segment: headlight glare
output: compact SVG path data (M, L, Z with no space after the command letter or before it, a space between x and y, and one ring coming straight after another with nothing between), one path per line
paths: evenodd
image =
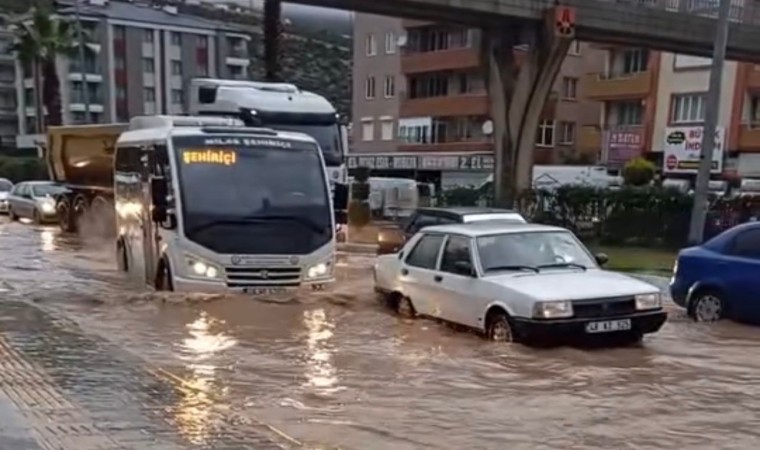
M534 309L534 316L538 318L550 319L563 318L568 318L573 316L573 310L572 303L568 301L550 301L548 302L540 302L535 304Z
M636 305L636 310L645 310L656 309L661 308L661 296L658 292L654 294L648 294L636 295L635 299Z
M46 201L40 204L40 207L43 212L47 213L51 213L55 211L55 203Z
M219 277L220 271L218 267L210 263L205 262L194 256L188 255L186 258L190 274L195 277L210 279L215 279Z
M330 267L330 263L326 263L322 262L324 263L320 263L310 266L307 271L306 275L308 279L314 279L323 277L328 275Z

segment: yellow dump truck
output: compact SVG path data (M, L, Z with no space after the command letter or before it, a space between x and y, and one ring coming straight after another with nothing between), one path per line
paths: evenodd
M56 181L67 188L67 192L58 196L56 200L57 217L62 230L68 232L76 232L80 227L85 216L96 218L105 229L114 230L109 225L113 223L114 217L113 190L115 145L120 134L128 129L128 124L106 124L104 125L84 125L52 127L48 130L46 147L44 153L51 180Z

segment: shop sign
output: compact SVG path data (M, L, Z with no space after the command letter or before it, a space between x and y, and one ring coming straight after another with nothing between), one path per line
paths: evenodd
M492 171L494 166L494 157L490 155L403 155L396 156L387 155L348 156L347 164L349 169L354 169L360 167L366 167L376 170L425 170L458 171Z

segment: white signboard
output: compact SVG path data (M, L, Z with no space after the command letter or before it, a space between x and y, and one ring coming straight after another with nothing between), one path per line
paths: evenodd
M674 58L674 69L679 69L709 68L712 63L712 59L710 58L699 57L687 55L680 54L676 54Z
M663 164L665 173L682 173L697 174L702 141L703 127L696 127L675 127L666 129L664 147ZM723 158L725 150L725 127L716 128L715 145L713 153L711 173L721 173L723 169Z

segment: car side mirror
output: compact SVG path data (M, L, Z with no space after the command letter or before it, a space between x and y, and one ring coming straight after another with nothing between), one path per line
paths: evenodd
M474 276L474 271L472 266L470 262L464 261L457 261L454 265L456 272L461 275L468 276Z
M609 260L608 255L604 253L598 253L596 254L595 255L595 259L598 265L600 266L604 266Z

